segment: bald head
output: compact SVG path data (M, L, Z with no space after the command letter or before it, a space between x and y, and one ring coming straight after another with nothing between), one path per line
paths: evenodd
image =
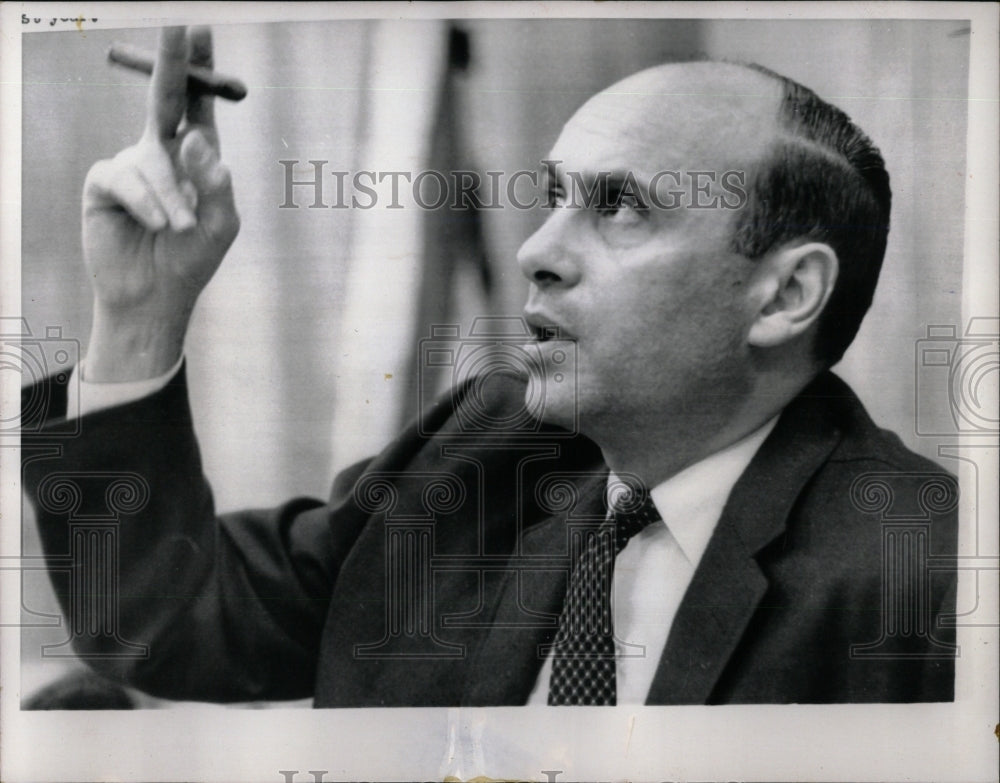
M765 74L742 65L714 62L693 62L660 65L632 75L595 95L584 104L567 124L567 130L578 125L586 127L595 137L603 133L609 144L624 137L643 144L649 153L649 165L658 170L718 170L749 167L750 163L761 158L780 131L778 116L782 95L781 85Z

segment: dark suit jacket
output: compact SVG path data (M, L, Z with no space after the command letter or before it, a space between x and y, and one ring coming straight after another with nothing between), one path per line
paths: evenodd
M523 385L495 378L473 399L466 386L448 394L376 458L342 472L327 503L300 497L275 509L216 516L193 432L183 373L165 389L148 399L85 416L73 437L59 421L66 393L54 380L33 393L48 401L49 424L28 421L23 471L60 596L79 652L104 674L166 698L228 701L314 697L316 706L516 705L525 703L543 661L538 646L553 639L571 564L572 533L602 520L606 467L594 442L556 429L475 434L477 409L489 409L491 423L519 412ZM957 484L944 470L906 450L895 435L876 428L848 386L826 372L790 404L734 489L674 621L648 699L650 704L933 701L953 699L954 632L943 622L954 609Z

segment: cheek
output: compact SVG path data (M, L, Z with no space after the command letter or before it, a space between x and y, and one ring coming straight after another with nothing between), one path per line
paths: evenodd
M635 350L647 356L693 364L704 362L714 364L736 355L741 350L747 328L745 308L741 294L742 290L732 272L720 270L718 258L707 258L686 266L687 274L664 274L646 279L634 298L638 305L630 308L627 317L620 325L630 333Z
M697 363L699 357L712 363L720 361L719 356L738 350L746 325L744 294L747 272L745 260L725 253L703 253L675 245L665 248L662 240L657 246L622 254L612 262L592 271L585 320L589 327L580 343L581 367L601 368L613 384L615 367L630 374L650 372L649 363Z

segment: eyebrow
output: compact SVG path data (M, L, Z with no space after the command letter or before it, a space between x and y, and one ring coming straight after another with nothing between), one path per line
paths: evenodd
M600 180L606 182L609 187L616 187L620 188L626 184L631 176L631 181L643 192L648 192L650 182L648 178L630 169L608 170L573 170L560 177L557 166L550 161L543 161L540 171L550 184L562 180L570 179L588 186Z

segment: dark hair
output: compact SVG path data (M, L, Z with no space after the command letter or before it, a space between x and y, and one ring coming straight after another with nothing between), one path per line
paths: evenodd
M889 179L880 151L844 112L820 99L813 91L760 65L752 64L746 67L779 81L783 92L778 116L782 132L749 174L747 186L748 200L737 221L733 239L734 251L755 260L778 246L800 238L827 243L837 253L840 274L819 323L814 348L815 356L829 366L837 362L851 343L872 300L886 246L891 202Z

